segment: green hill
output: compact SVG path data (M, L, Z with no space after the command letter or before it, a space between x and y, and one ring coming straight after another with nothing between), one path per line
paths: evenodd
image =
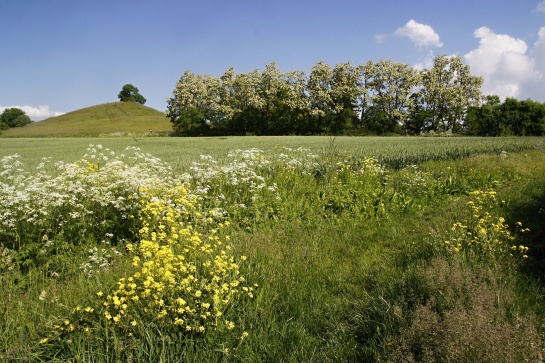
M75 137L84 136L88 137L119 133L142 134L149 134L150 128L155 133L172 131L172 125L169 119L160 111L138 104L130 102L113 102L85 108L41 121L35 122L23 127L4 130L0 137Z

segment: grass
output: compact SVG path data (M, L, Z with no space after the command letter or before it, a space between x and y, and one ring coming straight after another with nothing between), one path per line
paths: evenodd
M90 137L113 134L127 134L148 135L150 129L159 132L167 132L172 131L171 123L162 112L139 104L127 102L114 102L85 108L41 121L32 123L22 128L14 128L3 131L0 137Z
M181 138L115 137L95 138L91 137L65 138L0 138L0 156L20 154L23 162L28 161L29 166L36 165L44 155L56 160L66 160L66 150L83 150L90 144L100 144L120 153L127 146L139 147L143 152L147 152L166 161L178 171L184 171L190 163L198 159L200 155L209 155L221 159L229 150L257 148L271 151L278 147L299 148L308 148L315 152L324 152L333 149L351 154L378 158L383 164L393 167L402 167L406 165L419 164L429 160L450 160L481 153L489 153L514 152L542 147L545 139L541 137L472 138L474 137L458 138L392 137L339 137L317 136L249 136L245 137L212 137L208 138L188 137ZM72 161L80 156L74 154Z
M45 139L0 139L1 156L19 152L27 166L38 165L41 156L52 156L54 160L79 160L89 142L118 151L129 144L160 157L174 167L174 174L190 172L190 163L204 153L213 155L232 174L211 173L214 163L200 160L202 170L209 170L205 180L194 179L192 185L207 191L201 198L206 208L226 208L230 213L232 225L221 232L229 236L234 256L248 256L241 270L248 282L259 284L253 299L239 299L225 311L225 318L237 324L233 333L219 331L205 336L188 335L166 327L157 330L156 320L134 330L117 330L105 324L99 313L93 318L92 335L81 333L53 335L51 326L72 318L73 307L91 305L99 312L100 306L96 291L114 291L121 277L131 273L131 256L126 254L90 279L78 272L79 262L87 259L92 237L78 250L71 241L93 232L75 228L72 235L55 236L55 246L62 253L48 258L63 260L66 272L58 277L49 276L46 268L31 269L27 275L2 273L1 293L9 298L0 303L0 357L11 359L111 362L115 361L352 362L444 361L481 362L541 361L544 353L543 264L543 200L545 193L545 156L540 138L500 139L360 138L243 138L175 139L165 138ZM470 258L449 253L443 246L454 223L473 219L466 205L473 190L488 191L494 189L505 203L491 209L491 219L501 216L514 228L519 220L531 232L517 236L517 242L530 247L530 258L524 263L504 263L502 259ZM287 153L291 157L306 155L280 147L308 147L317 155L308 173L301 166L294 169L283 163L280 154ZM243 156L227 157L227 150L253 147L268 151ZM392 169L380 169L371 155L390 161ZM103 171L90 181L113 179L115 171ZM418 162L418 167L397 170L402 162ZM155 169L166 184L171 172ZM107 208L100 208L109 221L117 215ZM99 220L91 219L98 229L108 230ZM116 234L128 226L115 225ZM93 176L91 171L70 175ZM255 188L260 176L265 186ZM144 178L144 169L132 179ZM242 329L250 334L241 341ZM78 182L77 176L71 176L70 184ZM50 341L39 344L46 335ZM106 187L100 196L111 192ZM94 241L98 247L108 245Z

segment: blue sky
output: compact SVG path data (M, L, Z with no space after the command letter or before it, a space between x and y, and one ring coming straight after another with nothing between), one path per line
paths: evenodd
M484 77L483 93L545 102L545 0L470 0L444 1L432 0L336 1L277 0L273 1L219 0L214 1L136 0L0 0L0 111L7 107L20 107L34 120L98 104L118 101L117 95L125 83L133 84L147 100L146 106L164 111L177 81L184 71L219 76L232 65L236 72L245 73L274 61L282 71L303 70L308 73L314 64L323 61L333 66L338 63L350 61L355 65L387 58L417 67L428 67L435 56L443 54L461 56L473 73Z

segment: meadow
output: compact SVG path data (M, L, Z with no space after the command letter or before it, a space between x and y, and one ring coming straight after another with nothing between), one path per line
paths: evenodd
M544 286L545 151L543 138L484 138L242 137L208 138L109 137L105 138L48 138L0 139L0 308L0 361L97 362L487 362L542 361L545 353Z

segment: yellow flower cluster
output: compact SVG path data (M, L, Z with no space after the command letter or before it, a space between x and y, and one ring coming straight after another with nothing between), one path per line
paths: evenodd
M164 192L140 191L144 196L142 200L140 241L138 245L127 245L128 250L133 254L132 264L136 271L130 276L120 279L114 292L106 296L104 303L104 317L115 324L127 327L152 322L164 328L168 327L190 332L204 333L208 328L234 330L234 323L221 318L226 308L233 303L237 295L252 296L253 287L245 286L245 279L240 273L238 263L232 254L231 249L219 232L229 222L219 223L213 228L200 228L199 224L197 200L189 194L182 185ZM245 261L244 255L240 260Z
M340 184L356 183L360 185L369 185L379 181L379 177L383 174L383 170L378 160L372 157L354 160L349 154L344 160L340 161L335 164L335 171L332 176L332 180Z
M384 171L383 170L378 160L374 157L370 157L359 159L355 159L349 154L346 159L342 161L336 162L336 171L339 172L351 171L358 174L365 174L366 176L370 176L380 174Z
M509 227L503 217L493 217L489 211L498 204L497 195L496 191L475 191L471 193L472 200L467 203L470 213L468 219L462 223L460 222L454 223L451 229L450 239L444 242L448 252L455 254L463 253L472 257L476 256L486 258L500 259L507 256L512 257L516 256L524 258L527 258L528 247L513 245L515 238L510 231ZM529 229L523 229L519 228L521 232L525 232ZM522 222L517 222L518 227L522 226Z
M86 164L85 173L88 174L94 173L99 171L100 167L98 163L93 163L86 161L85 164ZM77 167L78 166L80 165L76 163Z
M60 318L53 326L53 332L47 337L40 340L40 344L44 344L53 339L59 339L69 341L72 333L76 331L84 332L89 335L92 331L96 315L95 309L89 306L84 307L76 306L71 313L69 318Z

